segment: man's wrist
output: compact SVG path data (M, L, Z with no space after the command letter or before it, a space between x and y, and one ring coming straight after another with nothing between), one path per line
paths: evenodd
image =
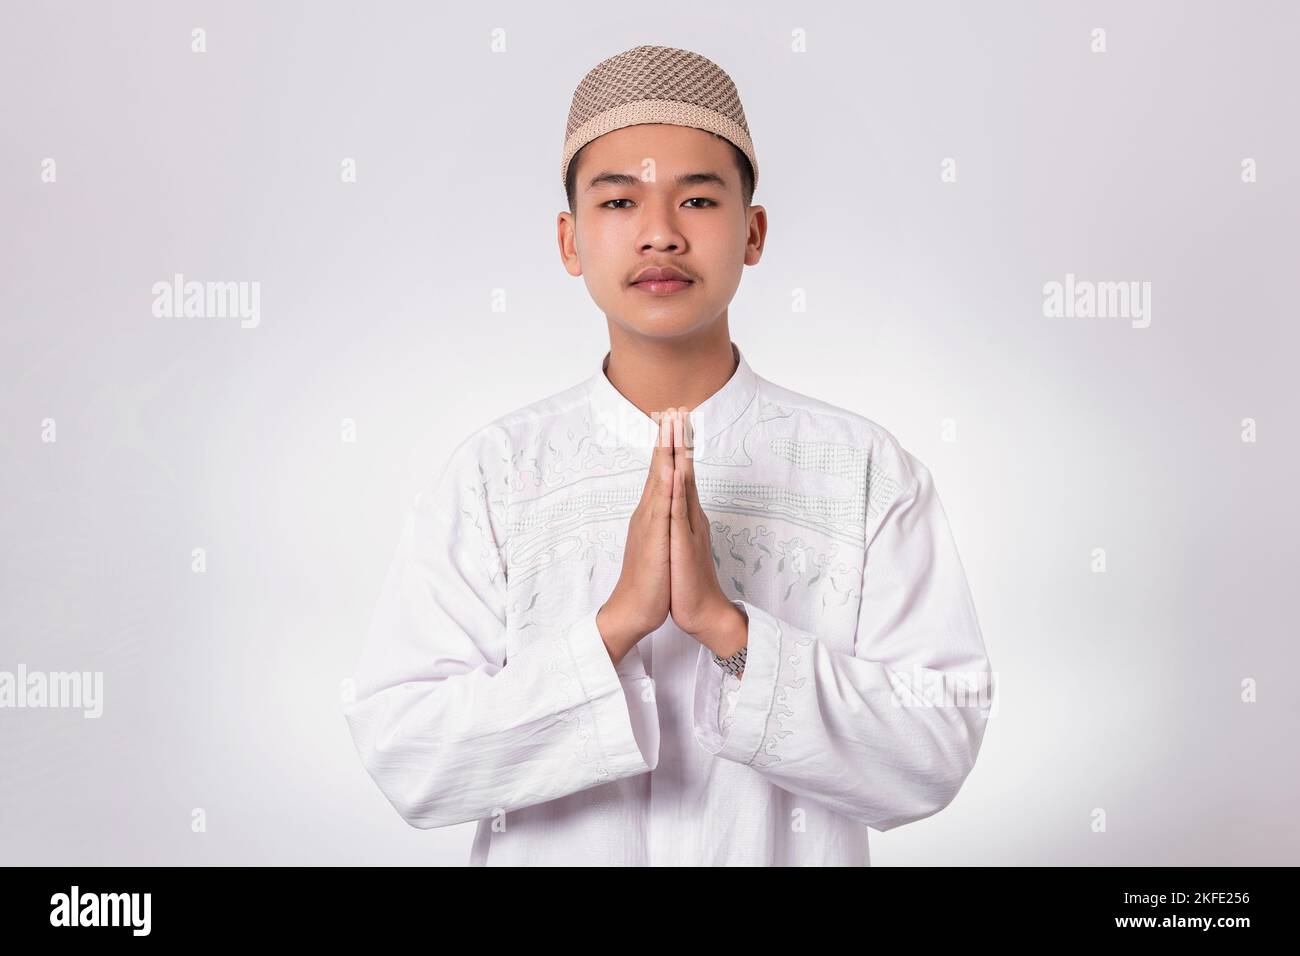
M727 659L733 657L736 653L748 645L748 618L745 612L733 602L728 602L719 612L711 625L696 638L712 651L717 658Z
M611 656L616 667L639 641L645 635L637 633L633 628L628 627L615 608L608 602L597 611L595 619L597 629Z

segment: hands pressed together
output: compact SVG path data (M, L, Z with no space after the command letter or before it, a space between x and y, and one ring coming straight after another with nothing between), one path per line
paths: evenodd
M660 627L670 614L678 627L724 659L746 644L748 624L745 615L722 591L712 559L709 521L700 504L693 469L693 435L687 411L671 408L659 415L659 430L642 496L630 519L622 569L613 592L597 614L596 623L616 665L640 639Z

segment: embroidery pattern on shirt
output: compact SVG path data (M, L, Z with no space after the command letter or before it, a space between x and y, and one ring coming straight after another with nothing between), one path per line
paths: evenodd
M765 725L763 741L750 764L760 767L769 767L781 762L781 756L777 753L781 741L794 733L793 726L787 727L782 724L783 718L794 718L794 711L791 706L793 694L807 685L815 638L809 635L793 636L781 631L778 635L778 662L777 685L772 710Z
M849 479L859 486L865 486L867 464L870 451L866 448L817 440L803 441L787 438L774 438L769 443L770 450L779 457L789 461L802 470L807 470Z
M544 549L554 535L569 533L590 522L628 519L640 500L652 450L622 445L603 445L594 440L591 416L582 418L582 428L549 431L512 455L510 489L517 493L507 522L515 563L522 564L523 553L535 554ZM864 518L879 496L867 492L878 483L867 448L823 441L802 441L780 436L767 438L767 450L776 458L793 463L796 468L845 480L848 486L842 495L805 493L784 485L697 472L696 481L704 509L782 520L857 546L862 546ZM767 401L746 427L725 434L730 447L717 440L704 443L695 450L696 467L745 468L756 464L750 447L763 441L765 426L796 417L793 409ZM569 491L577 480L612 480L617 486Z
M648 470L651 458L650 449L624 444L602 444L597 438L603 436L608 429L594 423L590 414L582 416L582 429L566 428L562 436L557 431L551 431L538 438L531 447L521 448L512 455L509 463L513 476L510 482L512 492L526 493L540 489L542 494L549 490L562 487L587 474L600 473L607 475L636 471L644 475Z
M873 461L870 465L868 481L867 516L869 520L877 517L886 510L903 488L902 483L887 473Z
M754 464L754 459L749 447L750 442L761 440L760 430L767 422L794 417L794 412L790 408L767 401L762 401L759 407L756 418L749 421L744 431L727 447L718 442L710 442L696 449L696 463L729 467L746 467Z
M702 505L710 515L723 512L785 522L858 548L863 544L864 498L842 498L807 495L774 485L724 478L707 478L697 475L696 483ZM590 524L608 521L627 522L641 498L645 477L638 475L635 482L620 487L588 490L566 496L541 506L534 500L517 503L508 522L510 563L518 578L526 577L554 561L554 543Z
M721 734L724 739L735 720L735 712L738 702L740 689L742 682L740 678L728 673L723 675L718 721Z
M489 584L497 587L499 577L502 583L508 583L508 565L504 543L507 533L505 517L508 512L508 481L504 474L494 477L485 468L482 460L478 460L472 477L465 475L454 475L457 486L451 497L460 518L460 526L473 526L478 549L475 559ZM415 496L415 509L427 515L435 506L435 501L441 501L437 492L435 484ZM461 546L470 547L469 535L457 540ZM508 465L508 459L502 456L498 464Z
M601 744L595 722L594 707L580 681L577 665L563 628L570 624L571 604L561 601L557 613L564 616L563 621L550 612L545 588L526 588L526 579L514 579L510 557L514 540L513 529L508 517L512 513L511 490L523 487L521 470L511 466L521 458L517 454L499 459L500 475L490 474L481 461L477 465L477 479L462 484L462 501L473 503L473 507L460 506L461 513L478 532L481 563L494 586L499 576L507 598L507 627L517 634L534 626L540 628L535 639L548 640L549 659L544 672L552 678L550 685L556 717L572 727L575 740L573 753L576 760L590 769L591 779L599 782L609 778L606 753ZM497 545L504 536L504 545Z
M798 466L828 473L856 477L860 469L865 478L861 489L864 495L859 541L865 546L868 522L888 508L903 487L902 483L877 466L869 453L828 443L773 443L779 451L791 456ZM815 638L812 634L791 635L782 630L778 637L778 669L773 707L765 725L763 739L751 763L762 768L781 762L779 751L783 740L794 733L793 697L808 683ZM865 552L862 563L855 569L840 565L837 570L848 575L843 587L836 585L835 590L845 596L840 606L847 606L850 597L856 598L852 606L855 616L861 612L861 585L866 569ZM782 542L783 548L795 544L795 561L802 561L806 551L798 546L803 542ZM823 613L827 605L823 595Z
M721 511L733 514L786 521L851 545L862 546L863 502L861 495L842 497L811 495L773 484L727 478L707 477L697 474L696 483L701 505L709 515Z
M551 658L545 671L554 677L553 692L559 704L554 710L557 718L572 725L575 737L574 758L580 763L588 767L594 780L605 781L611 776L606 764L607 756L600 742L595 723L592 703L587 700L587 690L581 686L574 661L566 639L562 636L555 636L550 639Z
M860 596L862 569L861 560L839 560L839 543L832 541L826 551L818 551L799 536L779 538L764 525L753 528L743 526L733 532L730 523L715 520L711 525L713 559L721 581L730 584L737 598L753 597L747 585L767 567L764 584L768 593L779 595L783 603L788 603L797 587L814 588L823 614L832 608L847 607ZM723 559L718 552L719 542L729 557Z
M856 499L862 504L857 513L873 519L885 509L902 488L901 483L883 469L876 461L871 449L821 441L802 442L789 439L774 439L769 443L770 451L801 469L848 479L854 483Z

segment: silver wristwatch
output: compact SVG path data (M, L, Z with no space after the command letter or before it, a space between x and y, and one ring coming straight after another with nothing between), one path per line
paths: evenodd
M745 663L747 647L742 647L731 656L724 659L715 654L713 659L716 664L729 674L739 677L745 667Z

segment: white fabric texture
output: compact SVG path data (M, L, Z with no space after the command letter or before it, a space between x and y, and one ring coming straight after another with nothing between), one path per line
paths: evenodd
M479 821L469 863L488 865L870 865L868 829L888 830L936 813L952 802L976 761L990 707L990 666L963 568L931 475L885 428L860 415L783 388L757 375L733 343L738 366L725 385L692 411L696 488L711 525L714 563L722 589L749 617L744 677L725 675L710 651L667 620L614 666L594 621L620 574L629 518L643 491L656 431L655 423L613 387L602 367L584 382L499 418L465 438L410 508L358 663L355 699L344 712L364 767L402 818L419 829Z

